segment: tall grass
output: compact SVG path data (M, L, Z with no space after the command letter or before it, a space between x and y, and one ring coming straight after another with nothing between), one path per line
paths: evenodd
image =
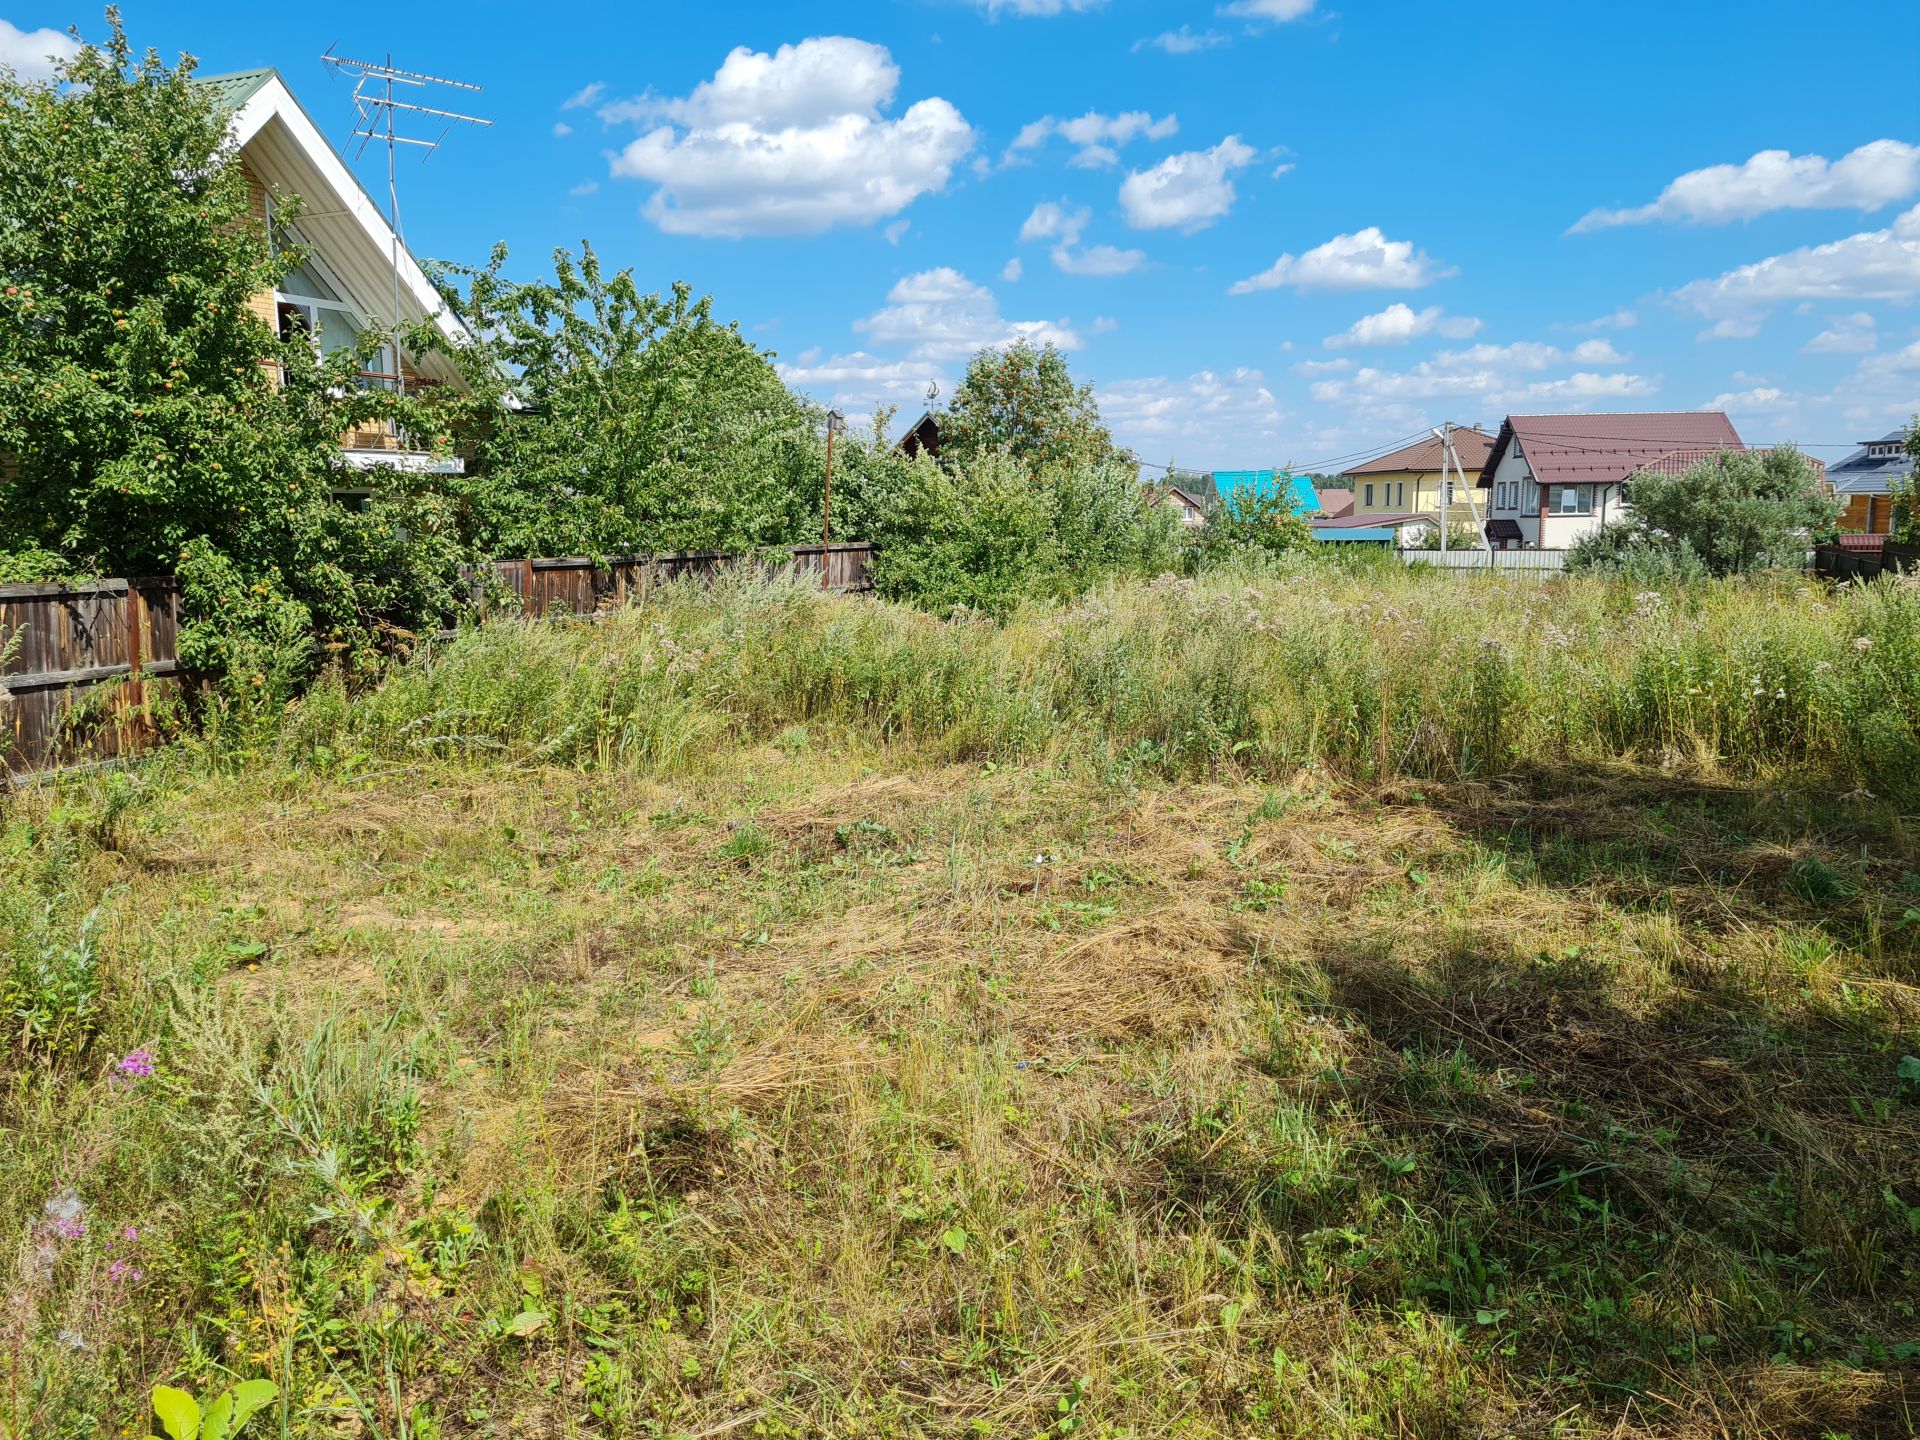
M671 587L644 606L589 624L496 624L472 631L352 701L335 689L312 696L289 722L288 742L310 754L330 754L343 740L395 753L484 751L565 762L672 770L717 740L769 734L796 722L837 722L883 738L910 737L960 756L1017 757L1064 750L1173 775L1319 765L1358 779L1486 776L1525 766L1619 760L1904 792L1920 791L1920 587L1890 583L1833 592L1795 580L1708 583L1649 592L1600 578L1524 584L1501 578L1308 567L1114 586L1069 606L1024 606L1005 623L938 619L886 602L825 596L806 586Z

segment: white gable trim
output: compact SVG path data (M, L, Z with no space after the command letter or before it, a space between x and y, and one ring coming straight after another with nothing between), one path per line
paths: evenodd
M309 202L325 198L351 218L383 258L394 254L395 234L371 198L278 76L270 76L233 117L229 130L241 152L272 119L279 119L333 192L329 197L305 197ZM469 332L447 309L435 287L405 245L398 246L400 283L404 294L451 341L463 345L470 342Z

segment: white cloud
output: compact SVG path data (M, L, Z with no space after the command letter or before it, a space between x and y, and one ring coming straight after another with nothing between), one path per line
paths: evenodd
M942 267L902 278L889 293L886 306L853 326L878 344L907 346L913 360L960 360L983 348L1008 345L1022 339L1074 351L1083 343L1067 321L1009 321L1001 316L994 294L951 267Z
M1406 241L1389 241L1378 227L1368 227L1356 233L1339 235L1299 256L1284 254L1266 271L1232 285L1230 294L1247 294L1289 285L1301 291L1334 291L1372 288L1417 289L1456 273L1452 267L1444 267Z
M1147 171L1130 172L1118 194L1129 224L1138 229L1177 228L1189 233L1205 228L1229 213L1237 195L1230 174L1252 162L1257 153L1235 136L1229 136L1212 149L1172 155Z
M1158 463L1171 454L1183 465L1206 466L1248 463L1248 450L1260 457L1257 463L1273 463L1275 450L1290 438L1281 432L1291 417L1275 398L1266 376L1257 369L1240 368L1225 372L1202 371L1186 378L1155 377L1118 382L1098 389L1101 411L1119 443Z
M603 107L600 114L611 122L666 120L630 143L611 161L614 176L649 181L658 187L646 203L645 216L669 233L723 236L818 233L837 225L865 224L897 214L922 195L941 188L973 145L973 132L958 110L943 98L918 101L895 120L882 117L897 91L900 72L886 48L848 37L819 37L783 47L771 55L741 47L731 52L714 77L680 100L644 97Z
M1083 12L1099 8L1106 0L976 0L992 19L1005 12L1022 17L1048 17L1071 12Z
M573 128L564 122L555 122L551 129L552 136L557 139L565 138L573 134Z
M1327 360L1306 360L1294 363L1290 368L1293 374L1308 377L1315 377L1346 372L1354 368L1354 362L1350 359L1341 357Z
M884 228L883 235L887 243L891 246L898 246L911 228L911 223L903 219L891 223Z
M1141 268L1148 262L1145 252L1135 249L1123 249L1104 244L1076 250L1065 244L1054 246L1051 253L1054 265L1065 273L1088 276L1107 277L1126 275Z
M1054 240L1051 254L1054 265L1065 273L1089 276L1111 277L1130 273L1146 265L1145 252L1103 244L1079 250L1080 238L1092 215L1087 207L1071 208L1062 202L1046 201L1038 204L1024 222L1018 237L1021 243Z
M1889 139L1866 143L1833 163L1818 155L1793 156L1786 150L1760 151L1743 163L1715 165L1680 175L1652 203L1629 209L1594 209L1571 227L1572 233L1662 220L1715 225L1783 209L1854 209L1868 212L1920 192L1920 147Z
M1340 405L1362 415L1416 416L1417 406L1429 402L1471 404L1492 412L1521 406L1556 407L1585 403L1610 403L1647 396L1659 390L1659 379L1638 374L1579 369L1555 378L1542 378L1545 372L1568 366L1617 366L1627 360L1605 339L1592 339L1567 350L1536 341L1503 345L1481 344L1441 353L1408 369L1399 371L1363 366L1342 377L1323 379L1310 386L1310 395L1323 404Z
M1743 391L1723 393L1697 408L1703 411L1713 411L1778 414L1788 408L1793 400L1781 388L1769 386L1757 386Z
M1400 345L1430 334L1453 339L1468 339L1482 328L1482 322L1475 317L1447 316L1441 307L1431 306L1417 312L1404 303L1396 302L1380 312L1362 317L1341 334L1327 337L1322 344L1329 348Z
M1071 209L1061 202L1046 201L1038 204L1023 224L1019 234L1020 243L1051 239L1069 245L1076 244L1091 216L1090 210L1084 207Z
M568 194L574 198L582 198L596 194L600 187L598 181L589 180L575 185L569 189Z
M1605 316L1602 316L1573 328L1580 331L1589 331L1609 329L1630 329L1638 324L1638 314L1633 309L1622 309Z
M1196 33L1184 23L1179 29L1137 41L1132 48L1135 53L1151 48L1161 50L1170 55L1187 55L1229 44L1228 37L1211 30Z
M1102 315L1096 316L1091 326L1091 333L1098 335L1111 333L1119 329L1119 321L1114 317Z
M23 31L0 17L0 67L12 69L19 78L26 81L44 81L52 78L55 60L69 60L78 53L80 46L71 35L51 28Z
M1802 347L1804 352L1841 354L1870 352L1878 347L1878 337L1875 317L1869 312L1861 311L1835 317L1828 328L1818 333Z
M561 109L566 110L584 108L595 103L606 90L606 82L596 81L586 85L562 102Z
M1313 10L1316 0L1234 0L1220 8L1219 13L1225 16L1276 23L1282 23L1302 18Z
M1006 152L1005 163L1012 163L1025 153L1043 147L1049 138L1057 135L1076 148L1070 163L1079 168L1106 168L1118 163L1118 149L1136 139L1161 140L1178 133L1178 116L1171 114L1158 118L1143 110L1110 115L1092 110L1083 116L1064 120L1050 115L1024 125Z
M1008 282L1017 282L1022 279L1024 272L1024 265L1022 260L1018 255L1008 261L1001 271L1001 279Z
M1715 279L1690 282L1674 293L1673 300L1716 322L1701 338L1739 337L1756 333L1772 305L1801 300L1819 302L1875 300L1905 303L1920 298L1920 205L1899 215L1888 228L1856 234L1824 245L1804 247L1726 272Z
M867 417L884 404L917 414L930 381L949 389L949 376L944 366L920 360L883 358L863 351L823 358L815 351L802 354L796 363L778 363L776 369L785 383L823 403L833 405L852 416Z

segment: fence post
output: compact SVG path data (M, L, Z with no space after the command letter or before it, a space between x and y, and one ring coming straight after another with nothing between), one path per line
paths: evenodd
M133 751L142 748L146 739L143 658L147 648L149 620L146 600L137 582L129 579L126 595L126 615L129 674L126 692L128 745Z

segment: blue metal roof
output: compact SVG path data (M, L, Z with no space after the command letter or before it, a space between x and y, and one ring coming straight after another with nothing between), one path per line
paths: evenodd
M1272 469L1212 472L1215 485L1223 497L1245 491L1264 498L1281 492L1290 500L1296 513L1313 513L1320 509L1319 497L1310 477Z
M1904 432L1896 430L1876 441L1865 442L1860 449L1829 468L1828 477L1837 494L1888 494L1891 480L1907 475L1914 466L1913 458L1903 451L1890 455L1873 455L1869 447L1901 443L1904 439Z
M1390 527L1313 527L1313 533L1316 540L1329 543L1358 542L1389 544L1394 541L1397 532Z

